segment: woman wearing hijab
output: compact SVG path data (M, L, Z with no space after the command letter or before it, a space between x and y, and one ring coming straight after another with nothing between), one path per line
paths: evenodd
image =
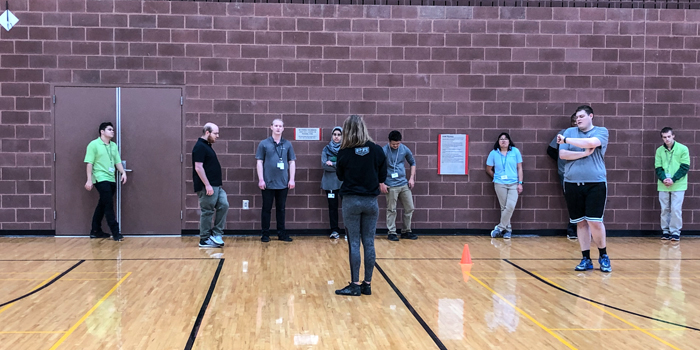
M331 141L324 148L321 156L322 166L324 171L321 183L321 187L326 193L328 203L330 227L330 239L338 239L340 230L338 223L338 212L339 194L338 192L341 187L342 182L338 178L336 172L336 167L338 152L340 149L342 138L342 128L339 126L333 127Z
M387 161L382 148L374 143L368 133L365 123L360 116L352 115L345 120L343 127L343 136L336 166L336 172L339 180L343 181L340 190L343 200L343 216L349 247L349 257L351 272L351 281L348 286L334 292L339 295L358 296L362 294L371 295L371 280L376 258L374 244L376 225L379 212L377 198L380 192L380 184L385 182L387 175ZM360 243L363 247L364 257L364 280L360 284L359 273L361 262Z

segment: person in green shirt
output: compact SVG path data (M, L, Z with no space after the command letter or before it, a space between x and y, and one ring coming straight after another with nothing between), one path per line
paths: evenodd
M659 193L659 199L661 206L661 216L662 240L680 241L680 231L682 227L682 206L684 198L684 194L687 189L687 174L690 167L690 162L689 151L687 147L675 141L675 135L672 128L668 127L664 127L660 133L664 144L657 149L655 156L655 170L657 178L657 186Z
M106 216L107 222L112 234L112 238L116 241L121 241L123 238L120 232L119 225L115 217L113 197L116 191L116 187L115 168L121 175L120 179L122 184L127 183L127 176L122 165L117 145L111 141L114 138L115 132L113 124L109 122L104 122L100 124L99 131L100 137L92 141L88 144L85 157L87 180L84 186L86 190L91 191L94 186L99 194L99 200L93 215L92 224L90 235L91 238L106 238L110 236L102 231L102 219Z

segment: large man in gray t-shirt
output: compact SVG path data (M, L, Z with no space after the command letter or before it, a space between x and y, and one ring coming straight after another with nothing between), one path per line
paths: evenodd
M564 180L565 194L571 223L577 223L577 234L583 257L579 265L575 267L576 272L593 269L593 265L590 256L591 238L596 244L599 251L599 260L601 272L611 272L610 262L606 249L606 234L603 218L607 197L607 181L604 157L607 149L609 134L607 128L594 126L592 121L594 116L591 106L584 105L577 108L575 113L576 117L577 127L569 128L557 137L560 158L567 160L564 171Z
M386 222L388 231L388 239L392 241L399 241L396 231L397 201L401 201L403 208L403 223L404 227L402 231L401 238L405 238L414 240L418 237L412 233L411 224L412 215L414 211L414 207L411 190L415 184L416 163L412 154L409 148L401 143L402 136L399 131L394 130L389 133L389 143L383 147L384 152L387 159L387 176L385 182L380 185L381 192L386 194L387 204ZM410 176L407 180L404 162L408 162L410 166Z
M274 200L276 208L276 219L278 239L289 243L293 240L287 233L285 227L285 212L288 190L295 188L295 163L296 157L291 142L282 138L285 123L280 119L274 119L271 125L272 136L260 142L256 151L257 173L259 180L258 186L262 192L263 205L261 215L262 242L270 242L269 231L272 205Z

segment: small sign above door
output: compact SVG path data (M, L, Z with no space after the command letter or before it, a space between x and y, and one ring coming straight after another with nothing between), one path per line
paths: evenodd
M295 128L295 140L317 141L321 139L321 128Z

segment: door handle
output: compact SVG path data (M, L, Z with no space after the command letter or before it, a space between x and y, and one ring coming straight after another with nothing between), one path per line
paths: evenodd
M121 162L124 170L126 172L130 172L133 170L131 169L127 169L126 166L126 162L125 160L121 160L123 161Z

